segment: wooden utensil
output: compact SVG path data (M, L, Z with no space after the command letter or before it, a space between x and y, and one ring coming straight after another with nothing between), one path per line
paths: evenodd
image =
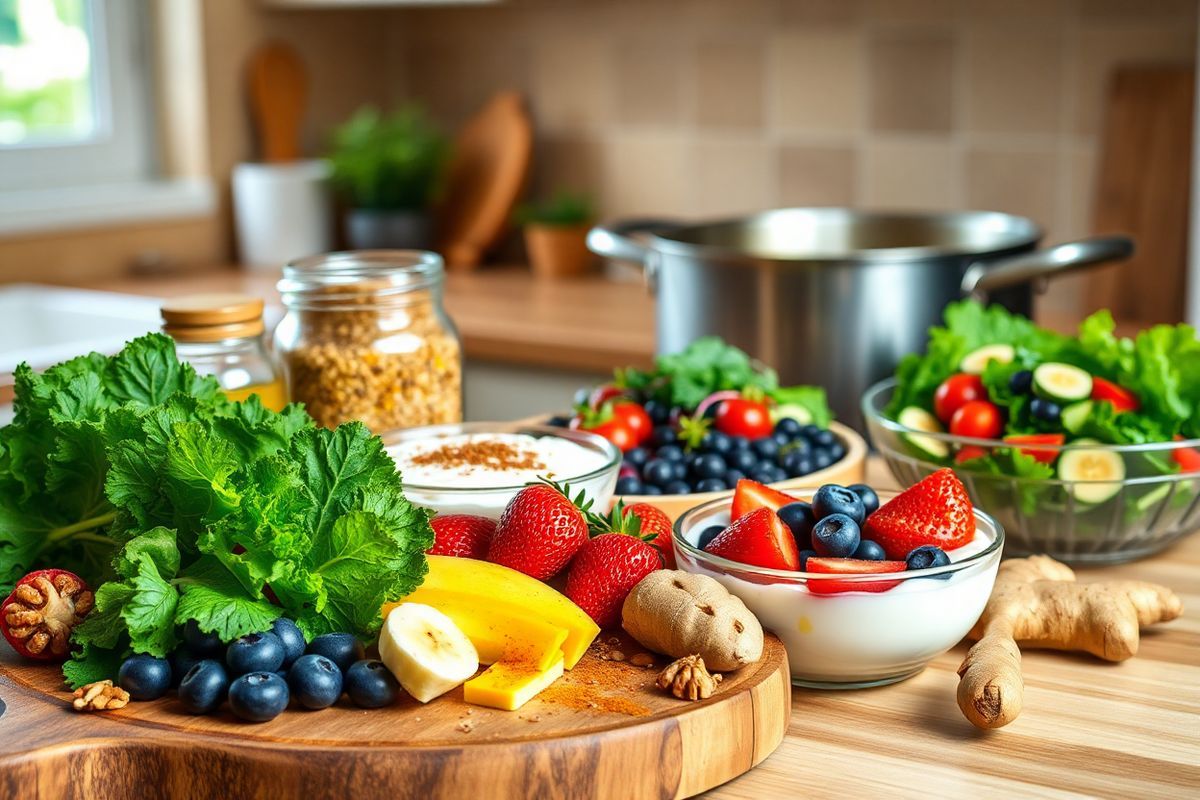
M1182 319L1187 255L1194 92L1194 78L1192 65L1140 65L1118 67L1111 82L1107 102L1093 222L1094 233L1129 233L1136 240L1137 252L1124 264L1098 272L1090 285L1090 307L1109 307L1116 317L1151 322L1175 322Z
M443 200L437 209L438 249L451 269L473 269L479 265L489 249L496 245L510 223L512 211L527 181L532 159L533 137L532 123L521 95L513 90L497 93L465 126L455 141Z
M113 712L71 712L57 666L23 661L0 641L0 712L6 729L20 734L0 738L0 773L9 787L27 787L39 797L85 797L101 800L149 795L193 798L282 797L414 800L432 797L571 798L688 797L722 783L760 764L781 742L790 720L790 682L786 651L777 638L767 636L761 661L726 675L716 695L699 702L680 701L653 686L657 672L671 660L658 656L654 669L599 658L594 650L546 692L513 713L464 704L460 688L423 706L405 695L395 706L369 711L354 707L346 700L318 713L293 708L265 724L240 723L225 710L210 716L189 716L173 697L134 703ZM624 635L611 647L632 656L643 650Z
M271 42L258 47L249 60L247 77L251 111L259 139L262 160L269 162L283 162L297 160L300 156L300 132L308 91L308 80L301 60L295 49L281 42Z

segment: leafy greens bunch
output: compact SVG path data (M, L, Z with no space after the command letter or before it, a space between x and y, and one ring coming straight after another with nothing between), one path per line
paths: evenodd
M400 476L380 440L356 422L334 430L318 429L298 405L277 413L264 408L255 396L243 403L227 401L214 380L177 361L171 339L154 334L132 341L114 358L91 353L38 374L23 364L16 373L14 422L0 430L0 583L8 586L33 567L71 568L96 588L96 607L72 635L78 650L63 672L72 686L111 676L129 652L166 656L177 644L177 626L191 620L226 641L265 628L282 613L294 618L308 637L340 629L366 637L378 629L380 605L414 590L426 571L424 552L433 541L427 513L411 505L402 494Z
M715 336L706 336L696 340L681 352L657 357L654 370L645 371L629 368L616 372L616 385L639 391L670 406L679 406L690 411L712 393L725 390L758 391L780 405L796 405L808 410L815 424L825 428L833 418L824 391L821 387L807 386L780 387L777 373L773 369L755 363L745 352Z

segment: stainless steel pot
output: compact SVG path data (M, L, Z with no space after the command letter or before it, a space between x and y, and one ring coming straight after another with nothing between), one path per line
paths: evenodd
M928 327L939 324L944 305L965 295L975 295L1029 316L1035 287L1045 279L1091 265L1130 257L1134 242L1123 236L1098 237L1036 250L1043 231L1030 219L997 212L962 212L927 214L870 213L838 208L799 208L769 211L745 218L693 225L661 220L630 220L591 229L588 246L599 255L643 264L649 287L657 294L657 349L661 354L678 351L700 336L714 333L778 369L782 382L824 385L838 418L862 430L859 399L869 385L891 373L903 355L924 350Z

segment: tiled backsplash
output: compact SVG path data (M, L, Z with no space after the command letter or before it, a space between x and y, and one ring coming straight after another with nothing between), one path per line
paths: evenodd
M540 135L535 192L562 187L592 192L606 215L658 214L691 217L732 214L775 206L809 204L901 209L988 208L1029 215L1044 225L1051 241L1087 234L1106 79L1118 62L1192 61L1196 50L1196 2L1192 0L511 0L499 6L394 12L391 17L393 101L416 98L451 125L460 121L496 89L514 87L528 92ZM1076 293L1069 283L1054 293L1054 305L1073 306Z

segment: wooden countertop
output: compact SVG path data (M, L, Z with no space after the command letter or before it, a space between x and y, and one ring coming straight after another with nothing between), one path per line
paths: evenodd
M791 726L780 748L754 770L710 792L708 797L750 800L774 797L832 798L881 797L1049 797L1180 798L1200 790L1200 535L1193 535L1158 556L1123 566L1077 569L1081 582L1111 578L1152 580L1174 589L1186 604L1184 617L1143 632L1138 656L1116 665L1082 654L1028 651L1023 654L1025 701L1022 716L1005 728L988 732L975 729L962 715L956 704L957 669L967 649L963 644L935 660L923 673L905 682L873 689L848 691L793 690ZM882 461L870 460L868 482L878 486L895 485Z
M459 329L468 358L606 374L617 366L651 366L655 343L653 298L639 281L613 281L600 275L559 281L535 280L526 267L489 267L476 272L447 272L445 299L447 310ZM266 298L269 303L279 303L275 273L224 269L188 276L134 277L88 283L86 288L162 297L205 292L238 291Z

